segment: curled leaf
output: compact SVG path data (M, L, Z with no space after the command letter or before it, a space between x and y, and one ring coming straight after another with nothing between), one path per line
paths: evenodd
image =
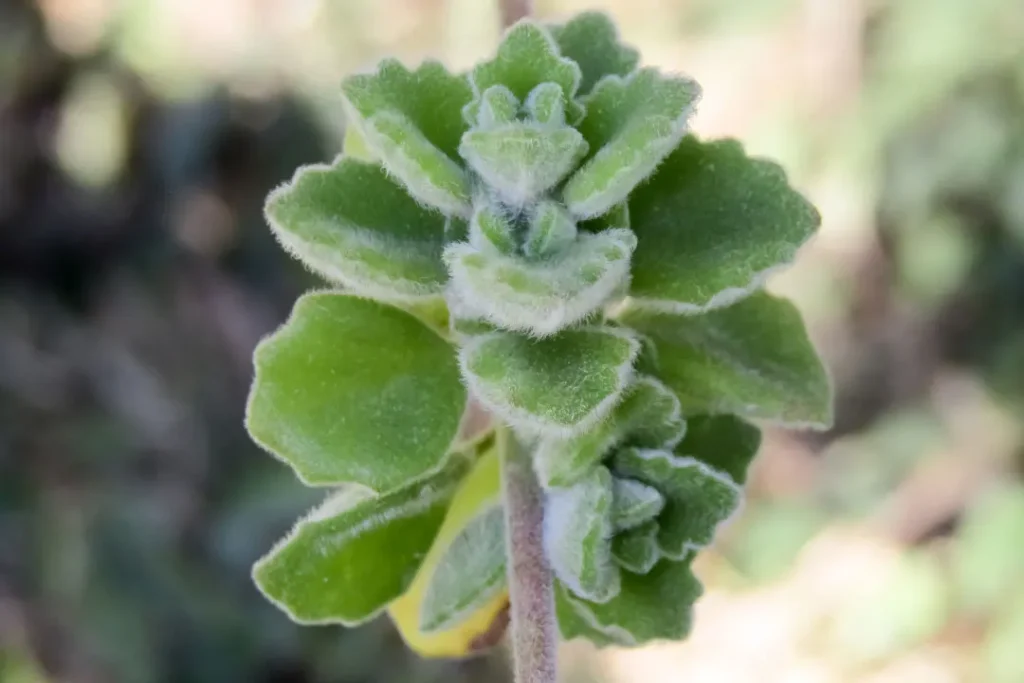
M630 254L635 246L635 237L628 230L612 230L596 234L581 234L571 246L547 259L534 261L485 253L466 243L451 244L443 254L451 275L451 290L470 313L506 329L523 331L538 336L549 335L583 319L603 305L623 287L628 275Z
M576 595L595 602L607 602L619 592L619 567L612 561L611 542L613 531L613 510L614 502L612 477L606 468L598 467L586 478L567 488L550 491L546 497L544 515L544 550L555 576Z
M348 158L339 158L331 165L308 166L299 170L292 181L271 193L266 204L266 217L281 244L314 271L357 292L381 299L407 302L440 295L448 275L441 257L445 242L445 221L442 216L419 205L377 165Z
M567 436L583 432L602 420L614 406L631 378L633 361L639 345L628 333L616 328L591 327L565 330L556 335L542 339L534 339L507 332L495 332L470 338L461 351L460 358L463 374L475 398L509 423L527 432Z

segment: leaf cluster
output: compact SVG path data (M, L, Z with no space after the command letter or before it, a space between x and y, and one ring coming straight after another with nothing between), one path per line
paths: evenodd
M348 152L329 165L304 168L268 198L265 214L283 247L339 288L303 296L288 322L259 346L246 423L254 439L291 466L305 483L337 489L253 569L266 596L299 622L357 624L387 609L410 645L426 655L459 656L494 643L507 601L499 461L492 430L509 428L529 450L545 494L544 548L556 576L557 614L563 635L624 646L686 636L700 585L691 572L692 559L740 504L747 468L759 445L759 432L747 419L820 426L831 420L829 383L792 304L759 291L768 273L787 264L818 226L818 214L789 184L778 165L748 157L736 141L701 141L687 132L701 89L690 79L638 66L638 52L620 43L608 18L588 12L558 27L522 21L507 32L495 56L462 75L432 61L410 70L393 59L345 80L342 88L351 127Z

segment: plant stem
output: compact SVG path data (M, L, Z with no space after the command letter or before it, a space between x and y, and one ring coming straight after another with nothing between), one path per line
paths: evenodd
M499 3L501 12L502 26L509 27L531 13L532 0L499 0Z
M522 446L508 427L500 426L497 433L498 446L502 462L502 483L505 507L507 564L510 599L511 632L515 679L516 683L555 683L558 635L554 605L553 578L543 547L543 502L542 491L533 469L530 455Z

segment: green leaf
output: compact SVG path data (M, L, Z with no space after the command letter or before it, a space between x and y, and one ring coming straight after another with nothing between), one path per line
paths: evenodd
M562 252L574 243L577 237L577 228L575 222L561 204L553 201L543 201L538 203L534 209L523 246L523 253L529 258L540 258L556 255Z
M289 320L255 350L255 379L250 393L246 419L247 428L256 442L291 465L307 485L325 485L352 482L380 491L391 490L441 465L456 434L466 399L452 347L427 326L408 313L382 303L333 292L318 292L300 297Z
M543 539L545 554L549 560L554 575L576 595L597 602L606 602L619 592L620 572L611 555L611 540L613 533L613 480L607 468L597 467L586 478L571 487L549 491L545 500Z
M731 413L749 418L775 421L790 425L826 428L833 421L830 381L809 340L799 313L790 302L761 292L727 308L715 310L697 317L632 308L622 315L620 320L651 340L657 351L657 375L678 395L684 414Z
M342 90L352 118L367 144L388 170L403 183L412 195L421 201L448 213L468 215L468 182L459 164L458 145L466 127L460 115L461 109L474 98L469 82L464 76L451 75L439 62L428 61L412 72L396 60L387 58L381 62L374 73L350 76L343 81Z
M720 415L718 416L696 416L688 419L686 437L675 449L676 455L698 459L716 470L724 473L741 486L746 482L749 467L760 446L761 440L761 432L757 427L732 415Z
M567 175L586 153L587 145L578 131L568 126L551 127L527 123L515 122L492 128L477 128L466 133L460 146L460 153L472 169L491 187L495 190L504 202L514 207L525 207Z
M662 510L665 504L664 497L654 488L635 480L616 477L613 481L613 493L612 522L616 532L627 530L638 526L655 518Z
M676 146L686 132L687 122L700 95L700 87L693 81L683 77L667 77L651 67L634 72L625 78L612 75L602 79L586 99L587 114L578 127L589 145L592 156L568 181L563 190L563 200L571 212L579 218L589 218L602 215L627 198L635 187L652 173L658 165Z
M485 200L478 203L470 224L469 240L471 245L478 250L495 252L510 255L516 253L519 247L516 237L515 228L508 216L504 213L498 205Z
M626 76L635 69L639 61L639 53L631 47L619 43L616 26L608 16L601 12L589 11L577 15L565 24L551 26L550 30L563 55L575 61L580 67L582 74L579 90L581 96L588 94L597 82L606 75Z
M567 438L547 438L540 441L534 453L534 464L541 484L546 488L570 486L584 476L609 453L612 448L621 443L650 448L672 448L681 440L686 430L686 423L682 417L678 400L670 390L652 377L638 376L631 384L609 418L581 434Z
M470 184L468 176L461 166L442 153L427 140L409 120L398 114L383 112L364 122L364 135L374 148L387 171L401 181L409 193L418 200L449 215L468 216L470 209Z
M682 559L692 551L705 547L713 540L717 527L737 509L742 499L741 488L727 476L694 457L679 457L667 451L629 448L617 452L611 462L616 476L636 479L657 489L665 498L665 506L659 517L659 548L665 556L674 559Z
M633 360L638 350L638 344L627 332L617 328L592 327L571 329L543 339L534 339L508 332L497 332L470 338L461 351L460 360L464 377L475 398L513 426L528 432L567 436L585 431L603 419L615 405L631 377Z
M619 594L604 604L589 602L575 596L561 583L556 582L556 608L563 637L568 639L583 636L600 646L605 645L637 646L654 640L670 639L677 640L686 636L691 628L693 604L704 590L692 573L689 560L682 562L663 560L645 575L625 572L621 575L621 588Z
M539 336L549 335L587 317L623 288L628 274L630 253L635 246L635 237L626 229L594 234L581 234L571 247L546 259L534 261L487 253L467 243L450 244L443 255L451 276L451 293L469 317L479 317L506 329L519 330Z
M284 247L314 271L359 293L386 300L406 301L439 296L447 279L447 272L441 257L445 242L445 221L442 216L419 205L377 165L348 158L339 158L331 166L317 165L300 168L291 182L270 193L266 206L266 216L276 236Z
M560 86L565 96L569 124L579 121L583 109L574 101L581 77L580 67L573 61L561 56L555 43L546 28L529 21L521 21L506 33L493 59L477 65L473 70L470 77L476 99L463 112L463 117L471 124L477 124L480 97L487 89L495 85L505 85L519 101L525 102L531 91L544 82L554 82Z
M659 528L656 520L650 520L636 527L617 533L612 542L612 550L615 561L626 570L638 574L646 574L653 568L661 556L658 541Z
M288 536L254 566L253 577L261 591L296 622L306 624L340 623L354 625L370 619L406 590L443 520L450 500L468 467L464 458L454 456L441 471L413 484L381 496L345 489L299 523Z
M439 561L425 594L420 619L420 629L425 632L441 631L453 627L491 601L506 587L504 509L499 505L488 509L470 521L448 547Z
M525 107L530 120L549 127L561 127L566 125L565 111L566 107L566 96L561 86L552 82L538 84L530 93L526 100Z
M747 157L738 141L729 140L705 143L688 136L662 164L655 175L630 197L630 224L641 241L634 258L630 295L643 301L643 305L671 312L694 313L727 305L746 296L760 287L771 272L790 263L801 245L811 237L821 221L816 209L789 185L782 169L772 162Z

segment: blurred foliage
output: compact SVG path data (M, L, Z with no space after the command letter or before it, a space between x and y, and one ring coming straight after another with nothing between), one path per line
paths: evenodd
M459 664L422 662L407 652L385 619L358 630L293 627L257 595L247 567L315 498L248 441L240 425L253 344L284 317L297 294L314 283L276 248L261 216L262 197L300 164L332 158L343 133L336 87L342 75L390 52L413 62L429 52L462 66L489 48L497 32L492 4L471 0L139 0L0 0L0 681L501 681L506 674L500 656ZM697 130L744 136L753 147L780 157L823 210L824 232L777 285L794 291L828 357L839 395L836 430L823 435L770 433L752 480L753 497L701 574L710 588L689 645L630 654L567 650L578 680L691 680L969 682L1016 683L1024 679L1024 419L1024 6L1017 0L774 0L767 2L700 0L537 0L539 10L554 17L596 5L614 13L629 39L667 68L693 73L706 89Z

